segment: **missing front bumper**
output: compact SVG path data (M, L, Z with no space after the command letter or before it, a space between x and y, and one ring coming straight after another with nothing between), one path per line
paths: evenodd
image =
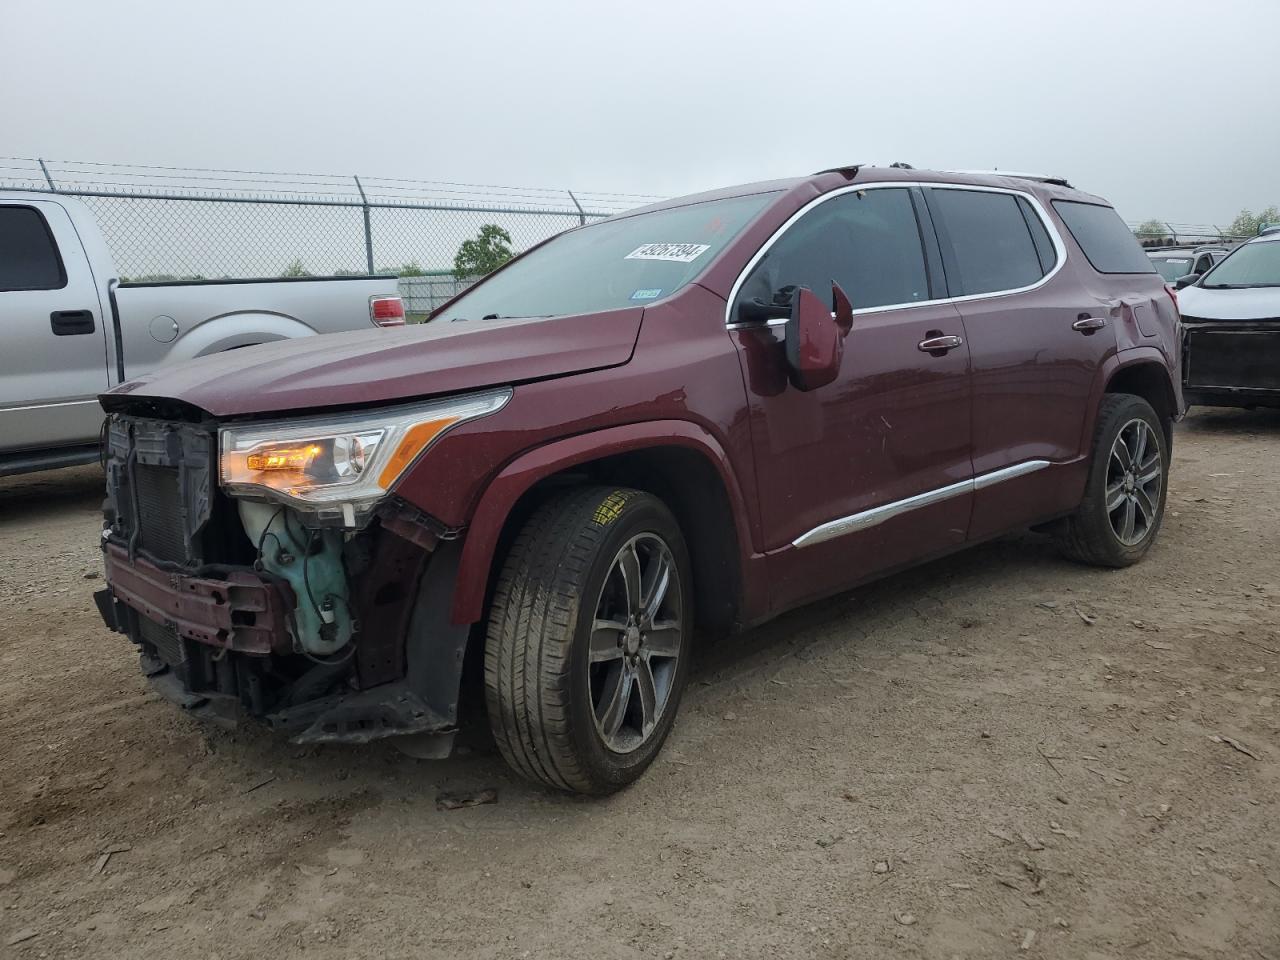
M130 559L125 548L109 542L104 551L107 584L115 599L153 622L171 625L181 637L226 650L251 654L288 653L292 646L287 616L297 603L291 589L284 584L267 581L251 570L228 568L208 571L210 575L196 576L164 568L140 556ZM96 601L109 628L120 630L120 616L113 603L104 609L105 600Z

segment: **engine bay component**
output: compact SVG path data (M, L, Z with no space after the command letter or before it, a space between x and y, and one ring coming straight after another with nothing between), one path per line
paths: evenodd
M282 505L241 499L238 505L244 531L257 548L257 564L263 571L288 583L298 601L291 617L291 631L299 650L314 656L331 656L351 642L358 628L350 602L348 582L343 562L343 532L336 528L313 529L307 526L295 511Z

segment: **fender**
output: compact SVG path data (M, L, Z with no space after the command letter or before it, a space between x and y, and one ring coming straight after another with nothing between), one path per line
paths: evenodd
M174 343L164 362L174 362L212 354L239 347L279 340L316 335L315 331L304 323L286 315L260 312L238 312L220 315L203 321L180 336Z
M659 446L678 446L698 451L714 464L726 489L740 547L740 571L744 602L764 603L768 594L763 565L745 562L751 547L746 505L731 464L723 448L711 433L694 423L680 420L659 420L617 426L553 441L519 456L500 471L483 491L465 533L450 617L455 624L474 623L482 618L486 590L499 536L517 500L540 480L573 466L612 455Z
M1179 419L1184 411L1180 386L1169 374L1169 358L1155 346L1138 346L1123 350L1110 356L1100 365L1092 389L1092 399L1081 436L1081 448L1087 455L1095 424L1100 403L1109 383L1120 370L1140 364L1153 364L1159 367L1168 379L1175 401L1175 419Z

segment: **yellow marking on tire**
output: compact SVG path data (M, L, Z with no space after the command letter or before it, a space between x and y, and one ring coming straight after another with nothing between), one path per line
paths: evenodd
M599 526L606 526L616 520L620 515L628 499L620 493L611 493L598 505L593 516L593 521Z

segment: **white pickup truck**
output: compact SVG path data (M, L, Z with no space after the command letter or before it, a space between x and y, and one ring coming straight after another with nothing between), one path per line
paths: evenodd
M321 278L121 283L111 255L89 210L74 198L50 194L0 191L0 476L94 461L103 417L96 395L166 363L271 341L347 330L404 325L404 312L395 277Z

